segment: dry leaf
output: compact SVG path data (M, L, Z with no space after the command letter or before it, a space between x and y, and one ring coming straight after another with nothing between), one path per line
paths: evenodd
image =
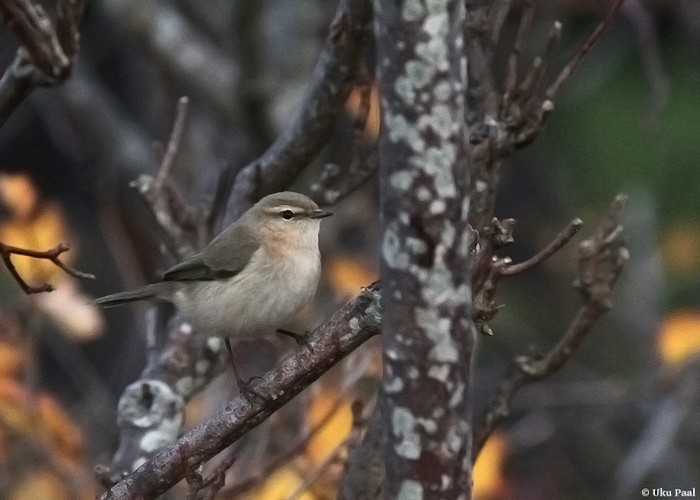
M307 445L305 455L313 465L318 465L346 439L352 429L352 414L350 402L343 402L321 428L316 432ZM311 403L307 418L308 426L313 429L324 419L337 403L338 394L325 387L314 399Z
M31 217L38 204L39 199L39 195L31 179L28 175L21 173L15 173L11 174L5 173L0 175L0 197L11 210L14 219L21 220L25 220Z
M657 346L658 352L662 360L668 365L676 367L696 356L700 353L700 314L692 311L677 311L668 316L661 325L657 339Z
M51 472L46 470L39 470L26 475L15 487L9 495L9 500L68 500L68 496L59 478Z
M303 481L302 477L295 471L288 467L282 467L274 472L265 482L262 486L258 488L250 495L249 499L260 500L284 500L296 491L302 485ZM312 494L308 492L304 492L297 497L297 500L316 500Z
M376 280L376 273L372 269L357 258L347 255L339 255L329 260L324 266L326 277L339 299L345 299L356 296L363 287Z
M474 466L474 480L473 495L476 500L482 500L504 498L505 482L503 475L503 464L507 451L508 446L506 437L500 433L494 433L487 441L480 453Z
M368 140L376 140L378 136L380 125L380 107L378 90L376 85L372 85L370 93L370 106L364 130L364 134ZM351 91L346 102L346 109L352 116L356 116L359 110L361 93L360 89L356 88Z

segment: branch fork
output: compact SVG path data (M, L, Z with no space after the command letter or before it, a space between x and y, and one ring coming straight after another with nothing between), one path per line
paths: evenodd
M515 219L505 219L501 221L494 218L489 226L483 229L483 237L479 237L479 250L474 261L473 284L475 292L473 319L480 333L490 336L494 334L488 324L503 306L495 302L495 296L501 278L517 275L534 268L542 263L566 245L581 228L584 222L577 218L570 222L568 226L557 235L553 241L538 253L526 261L514 265L510 257L499 257L494 253L499 249L514 242L513 231Z
M578 277L574 285L582 294L584 302L558 343L542 356L526 355L517 356L513 361L509 370L499 385L492 400L484 412L479 425L475 427L473 455L472 459L476 458L490 435L500 422L509 415L511 402L517 393L525 384L551 375L559 370L575 352L600 317L610 309L612 289L629 257L628 251L621 240L622 229L619 220L627 198L619 194L613 202L609 210L591 237L581 242L578 248ZM520 266L529 267L528 262L542 261L540 255L553 254L557 246L561 247L582 226L579 218L575 220L547 247L539 254ZM499 277L504 274L493 274Z
M50 284L46 283L36 286L31 286L22 278L12 262L11 257L13 254L26 256L38 259L44 259L49 260L55 265L66 273L77 278L84 279L95 279L94 275L82 272L72 268L63 263L59 258L61 254L69 250L68 246L64 244L60 244L54 248L44 251L39 251L21 248L13 246L0 242L0 255L5 265L15 280L26 294L34 294L53 291L54 287Z

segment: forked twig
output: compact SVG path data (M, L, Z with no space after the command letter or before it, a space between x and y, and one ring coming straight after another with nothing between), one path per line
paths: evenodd
M21 287L26 294L33 294L53 291L54 287L47 283L37 286L32 286L26 283L17 270L11 260L11 255L21 255L33 258L50 260L55 265L69 275L82 279L95 279L94 275L76 270L64 264L59 258L61 254L69 250L68 246L61 244L47 251L39 251L17 247L0 242L0 255L5 265L12 275L15 280Z
M176 248L180 258L186 257L192 254L206 231L205 224L195 209L190 206L183 195L174 182L171 175L175 158L180 149L185 130L189 106L189 99L185 95L179 99L172 131L165 149L159 170L155 177L143 174L136 180L131 182L131 186L136 188L149 205L159 224L169 237ZM197 235L197 240L192 242L188 236L187 231L194 231Z
M511 402L517 393L525 384L551 375L559 370L571 357L595 324L611 307L610 297L613 286L628 259L628 251L620 240L621 228L619 223L620 213L627 199L620 195L613 202L609 211L590 238L581 242L579 246L578 280L575 285L583 296L584 302L559 342L542 357L519 356L514 360L508 372L499 385L493 398L484 413L479 426L476 427L472 457L475 460L488 438L500 422L509 415Z

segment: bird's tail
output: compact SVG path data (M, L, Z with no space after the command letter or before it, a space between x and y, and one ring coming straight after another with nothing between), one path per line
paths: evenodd
M95 303L105 307L109 307L140 300L146 300L156 298L155 290L150 286L146 286L135 290L121 292L109 295L96 299Z

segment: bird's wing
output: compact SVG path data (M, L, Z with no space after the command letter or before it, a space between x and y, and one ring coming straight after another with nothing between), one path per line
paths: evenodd
M162 281L210 281L230 278L243 270L259 246L257 239L247 228L241 225L233 224L214 239L199 253L169 269L163 276Z

